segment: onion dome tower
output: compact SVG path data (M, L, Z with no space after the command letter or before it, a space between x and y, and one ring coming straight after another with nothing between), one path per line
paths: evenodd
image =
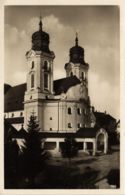
M41 19L41 18L40 16L39 29L39 30L33 33L32 38L32 50L37 51L42 51L48 53L50 53L49 46L49 34L43 31L43 27Z
M49 50L49 34L43 31L43 27L41 18L40 16L39 29L39 30L33 33L32 38L32 47L26 54L27 63L28 67L27 78L27 89L25 93L24 109L25 111L25 127L28 123L28 121L30 116L32 112L33 109L37 117L40 122L40 126L42 129L42 123L41 121L43 109L42 106L42 100L51 99L53 99L54 95L53 86L53 61L55 57L54 52Z
M69 62L65 64L66 76L66 77L75 76L81 81L81 87L79 93L78 91L79 97L81 100L82 98L87 100L88 98L88 73L89 65L85 62L84 55L84 47L83 49L80 45L79 47L79 42L77 33L76 32L75 44L76 45L71 48L70 47L69 54Z
M70 62L74 63L78 63L85 64L84 59L84 49L78 45L78 38L76 33L75 43L75 47L74 45L70 50Z

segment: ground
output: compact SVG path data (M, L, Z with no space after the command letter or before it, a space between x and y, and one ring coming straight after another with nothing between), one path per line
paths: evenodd
M59 157L52 158L54 157L49 158L46 162L42 172L38 173L32 181L32 184L31 182L28 178L24 178L18 182L17 188L20 189L52 189L99 189L109 189L115 186L109 185L107 181L107 175L112 169L115 170L119 171L119 146L115 146L111 148L109 153L105 155L104 154L100 154L97 156L91 156L87 154L82 153L78 155L78 156L71 159ZM113 180L118 180L116 175L113 175Z
M86 154L81 154L77 157L71 159L63 158L56 158L48 160L48 163L50 167L49 171L50 175L50 179L54 174L55 182L56 183L53 187L57 188L61 188L60 184L62 180L63 179L64 179L66 183L62 187L77 188L92 188L96 185L97 188L110 188L110 187L107 183L107 178L106 180L107 175L111 169L119 169L119 147L115 145L107 155L91 156L90 156ZM59 180L60 178L60 182L59 184ZM69 178L70 182L68 180ZM55 181L58 180L58 182Z

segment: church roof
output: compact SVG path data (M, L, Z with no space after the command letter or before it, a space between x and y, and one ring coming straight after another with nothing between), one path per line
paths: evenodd
M26 83L22 83L24 84L17 85L9 88L7 92L5 94L5 99L4 106L5 112L15 111L22 110L24 109L24 105L23 104L24 100L24 96L26 89ZM55 80L54 83L54 87L55 95L59 95L63 92L66 93L70 87L74 86L78 84L80 84L80 80L75 76L70 77L64 78L57 80Z
M71 76L71 77L64 78L57 80L54 81L54 87L55 95L59 95L63 92L66 93L70 87L74 86L81 83L79 79L75 76Z

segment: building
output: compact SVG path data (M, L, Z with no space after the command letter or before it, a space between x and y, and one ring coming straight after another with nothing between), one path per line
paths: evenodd
M101 138L105 144L104 149L104 153L107 153L108 148L107 141L108 137L105 129L98 128L94 128L96 121L96 119L92 111L88 91L88 75L89 65L85 61L84 54L84 50L79 44L78 36L76 35L75 41L75 45L70 49L69 54L69 62L64 65L66 73L66 77L58 80L53 80L53 72L54 60L55 56L54 52L50 50L49 45L50 39L49 34L43 31L42 25L42 21L40 19L39 26L39 30L32 34L32 47L26 54L27 64L28 68L27 77L26 83L12 87L8 85L5 85L5 119L14 127L19 131L23 123L26 130L27 129L27 125L30 117L34 112L39 122L40 130L41 134L43 132L47 142L54 142L55 144L56 151L59 150L59 143L64 141L65 136L68 134L76 137L77 141L81 142L83 146L82 150L86 151L86 143L89 142L93 144L93 154L95 154L97 149L97 143L101 133L103 135Z

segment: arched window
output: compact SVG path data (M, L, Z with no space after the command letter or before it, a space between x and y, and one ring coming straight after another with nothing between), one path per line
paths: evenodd
M68 114L72 114L71 109L69 106L68 110Z
M85 72L82 72L81 75L82 80L85 80Z
M48 89L48 74L46 73L44 73L44 88L47 89Z
M34 88L34 74L31 74L31 88Z
M35 68L34 67L34 61L32 61L32 64L31 69Z
M82 114L81 113L81 109L79 107L77 110L78 115Z
M49 65L47 61L44 61L44 71L48 71L49 67Z
M73 72L72 73L71 71L70 76L73 76Z

